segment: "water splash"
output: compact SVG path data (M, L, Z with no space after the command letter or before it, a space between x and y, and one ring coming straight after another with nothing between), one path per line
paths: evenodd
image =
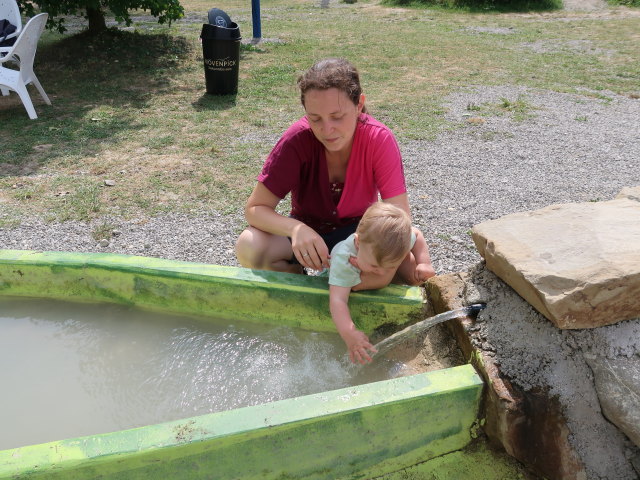
M0 449L117 430L262 403L396 377L402 366L398 361L383 359L371 368L360 371L345 358L346 347L337 333L310 332L305 330L212 319L204 320L139 311L122 306L69 304L62 302L0 299L0 384L6 393L0 413Z

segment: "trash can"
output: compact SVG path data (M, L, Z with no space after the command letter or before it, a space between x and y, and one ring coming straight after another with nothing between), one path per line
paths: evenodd
M241 39L239 27L236 23L232 22L226 13L218 9L212 9L209 13L209 24L203 24L200 37L202 41L206 86L207 93L215 95L231 95L237 93L238 87L240 44Z

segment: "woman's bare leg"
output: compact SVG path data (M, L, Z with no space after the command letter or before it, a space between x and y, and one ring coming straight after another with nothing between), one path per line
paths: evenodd
M271 234L253 227L249 227L241 233L236 243L236 255L239 262L243 267L248 268L294 273L302 273L302 267L298 264L292 264L288 262L292 258L293 253L289 239L285 237Z

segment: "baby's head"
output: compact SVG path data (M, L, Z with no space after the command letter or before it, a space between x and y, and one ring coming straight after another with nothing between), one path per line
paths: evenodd
M412 228L410 218L405 211L389 203L377 202L369 207L361 219L356 231L359 250L364 246L369 250L373 259L379 267L398 266L411 249L411 238Z

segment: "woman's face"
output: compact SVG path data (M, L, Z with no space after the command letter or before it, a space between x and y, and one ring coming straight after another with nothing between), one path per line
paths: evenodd
M325 90L310 90L305 93L305 111L311 128L315 136L324 146L328 152L347 152L351 147L354 133L364 102L364 95L361 95L358 105L354 105L345 92L335 88Z

